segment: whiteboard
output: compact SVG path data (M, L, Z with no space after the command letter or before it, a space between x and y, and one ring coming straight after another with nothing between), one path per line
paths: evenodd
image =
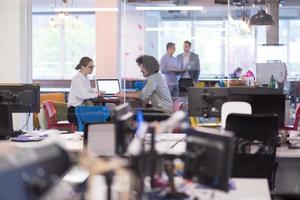
M268 85L271 77L273 75L276 81L280 82L281 83L285 81L286 80L287 72L286 64L285 63L277 62L275 63L257 63L256 66L256 80L258 85Z

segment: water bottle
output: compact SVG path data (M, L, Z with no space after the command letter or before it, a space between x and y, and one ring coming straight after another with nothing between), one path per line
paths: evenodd
M273 75L272 74L269 82L269 88L275 88L275 82L276 82Z

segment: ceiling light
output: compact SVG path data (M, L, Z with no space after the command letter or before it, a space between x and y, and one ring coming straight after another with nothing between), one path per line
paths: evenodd
M267 14L265 10L261 9L256 13L258 14L253 15L250 19L250 25L273 25L275 24L274 20L273 20L271 15Z
M55 7L54 12L117 12L120 10L117 8L56 8Z
M202 11L204 9L203 6L162 6L164 7L158 6L139 6L135 8L137 9L135 10L140 11L171 11L169 10L178 11Z

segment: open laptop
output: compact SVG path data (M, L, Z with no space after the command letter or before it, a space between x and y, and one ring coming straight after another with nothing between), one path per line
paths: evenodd
M120 87L119 80L117 79L96 79L96 84L98 91L106 91L105 97L106 96L113 96L118 93L120 92Z

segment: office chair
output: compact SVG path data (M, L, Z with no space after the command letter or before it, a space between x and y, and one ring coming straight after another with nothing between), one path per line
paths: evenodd
M58 115L59 113L62 114L62 112L58 112L55 105L55 102L51 101L45 101L43 105L43 108L45 115L47 123L48 129L55 129L63 131L73 132L77 129L76 128L75 124L65 121L59 121L58 119ZM64 111L65 116L67 111L67 110Z
M252 115L246 114L238 114L232 113L227 116L226 125L226 130L234 131L236 138L236 143L233 168L232 177L264 178L268 179L270 189L273 190L275 183L275 175L277 164L275 161L276 155L276 146L278 138L278 117L274 114Z
M252 108L250 104L246 102L238 101L230 101L228 102L224 102L226 103L222 104L221 111L221 124L222 128L225 128L226 124L226 120L228 115L231 113L251 114L252 114Z
M282 129L287 131L292 130L298 130L298 128L300 124L300 104L298 104L295 111L295 118L294 122L292 126L286 126Z
M65 102L65 95L62 93L43 93L41 94L40 95L40 102L41 110L43 110L42 106L44 101L51 100L49 101L60 102ZM44 123L39 120L40 118L38 113L33 113L33 128L35 129L46 128L43 126L41 126L41 123Z
M110 113L109 109L105 106L78 106L75 108L76 118L77 116L78 131L84 131L84 125L87 123L99 123L108 121L110 117Z
M298 193L280 193L272 192L271 195L272 200L299 200L300 198L300 194Z

